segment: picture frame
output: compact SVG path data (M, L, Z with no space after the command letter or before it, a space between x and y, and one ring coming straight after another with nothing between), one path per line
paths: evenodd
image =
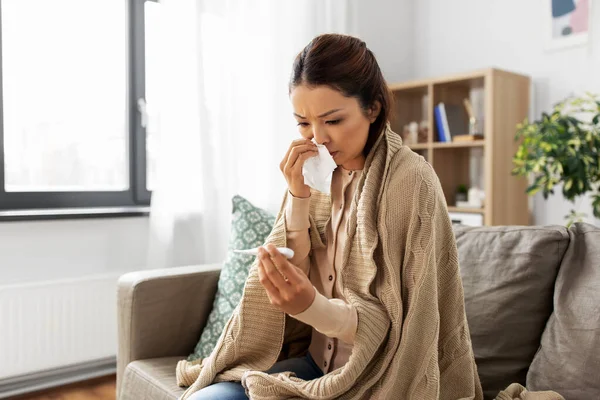
M545 12L546 16L545 22L546 34L546 50L553 51L568 48L584 46L588 44L592 23L591 19L594 0L548 0L546 3L546 8Z

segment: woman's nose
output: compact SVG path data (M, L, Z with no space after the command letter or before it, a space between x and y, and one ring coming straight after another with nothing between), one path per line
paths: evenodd
M313 137L317 144L324 145L328 143L329 142L329 138L324 129L320 127L314 126L313 129Z

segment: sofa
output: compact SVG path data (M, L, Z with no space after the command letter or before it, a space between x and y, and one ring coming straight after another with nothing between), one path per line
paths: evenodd
M600 399L600 227L579 223L568 228L557 226L454 227L464 288L466 311L477 365L485 397L490 399L513 382L518 382L532 390L555 390L569 400ZM173 400L184 392L176 385L175 367L178 360L184 358L193 350L210 313L219 278L220 264L131 272L118 280L118 336L117 398L121 400L141 399L150 400Z

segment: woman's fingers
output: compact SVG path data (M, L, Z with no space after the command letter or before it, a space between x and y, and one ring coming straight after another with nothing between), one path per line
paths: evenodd
M312 142L306 139L297 139L292 142L287 151L283 159L280 164L280 169L283 171L286 164L287 164L290 154L294 148L300 145L306 145Z
M286 171L291 172L291 170L295 168L299 160L305 160L309 158L318 154L317 146L313 144L307 144L305 145L300 145L293 148L288 156L288 160L284 168L284 172ZM302 168L298 168L299 171Z
M307 159L314 157L318 155L318 151L313 151L315 152L310 151L312 152L307 152L300 154L297 160L296 159L296 164L298 164L298 168L296 168L294 172L299 174L297 175L302 175L302 167Z
M278 270L283 276L285 281L287 278L287 282L293 286L299 282L299 277L297 271L292 267L294 267L276 248L273 244L267 244L266 249L271 259Z
M288 185L288 189L291 194L296 197L305 198L310 197L310 188L306 185L302 176L302 165L307 156L301 157L300 156L305 153L309 153L311 157L318 154L316 144L307 139L301 139L293 141L280 165L280 169L284 175ZM302 164L297 164L300 159Z
M279 291L284 290L288 284L284 279L284 278L275 266L272 261L269 254L262 246L259 250L259 255L260 261L263 265L266 276L269 280Z
M268 294L271 304L275 305L282 311L290 315L295 315L306 310L314 301L316 290L308 278L304 275L302 271L291 263L281 255L273 245L270 244L265 247L260 247L258 268L260 280Z

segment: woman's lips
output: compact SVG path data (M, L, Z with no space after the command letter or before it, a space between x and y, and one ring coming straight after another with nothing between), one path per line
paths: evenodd
M330 154L333 158L338 152L336 151L334 152L330 152Z

